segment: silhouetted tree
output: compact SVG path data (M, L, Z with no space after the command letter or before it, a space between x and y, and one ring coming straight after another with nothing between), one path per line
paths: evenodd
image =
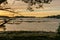
M11 20L13 19L7 19L9 20L5 19L4 20L4 21L1 25L0 23L0 27L4 29L5 32L6 28L4 27L6 27L5 24Z
M58 30L58 34L60 34L60 22L59 25L57 32Z
M43 7L43 3L45 3L50 4L48 3L52 2L52 0L21 0L24 1L26 3L28 3L28 8L27 9L31 11L32 11L34 10L30 7L32 6L38 4L39 7L37 8Z
M8 4L7 0L0 0L0 10L1 10L4 8L1 6L2 2L4 5Z
M60 40L60 24L59 22L59 26L57 30L59 32L57 34L59 35L55 37L55 40Z
M0 0L0 4L4 2L8 3L6 1L8 0Z

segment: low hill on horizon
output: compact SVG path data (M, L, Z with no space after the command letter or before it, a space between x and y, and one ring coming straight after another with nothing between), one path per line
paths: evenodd
M43 18L55 18L60 19L60 15L55 15L53 16L47 16Z

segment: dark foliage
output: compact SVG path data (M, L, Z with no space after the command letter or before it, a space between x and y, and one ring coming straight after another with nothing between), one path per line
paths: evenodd
M60 23L59 26L57 30L59 35L60 33Z
M48 3L53 1L51 0L21 0L25 2L26 3L30 3L28 2L32 3L34 2L37 3L35 2L39 3L37 2L41 3L43 2L44 3Z
M60 19L60 15L55 15L57 16L48 16L43 18L55 18Z
M31 6L38 4L38 7L35 8L43 8L43 3L51 4L49 3L53 1L51 0L22 0L23 2L28 3L28 8L26 8L30 11L34 11L32 7ZM42 4L41 5L41 3L42 3Z
M0 32L0 39L3 40L55 40L54 36L52 35L57 35L53 32L44 32L40 31L42 32L38 31L8 31L6 32ZM50 34L51 37L49 37Z
M59 26L57 30L59 32L57 32L59 35L55 37L55 40L60 40L60 23Z
M0 16L0 18L10 18L7 16Z
M35 16L15 16L15 18L35 18Z
M8 0L0 0L0 4L6 1Z
M49 37L43 36L32 36L28 37L11 37L13 38L6 37L0 38L2 40L54 40L54 39Z

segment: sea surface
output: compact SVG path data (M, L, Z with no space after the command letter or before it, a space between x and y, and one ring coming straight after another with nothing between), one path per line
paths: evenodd
M7 28L6 31L40 31L53 32L57 32L58 29L60 24L60 19L50 18L17 18L13 20L12 20L9 22L5 24L6 28Z

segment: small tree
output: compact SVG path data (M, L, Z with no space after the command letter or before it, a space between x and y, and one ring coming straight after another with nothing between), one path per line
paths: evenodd
M55 37L55 40L60 40L60 22L59 24L59 28L57 30L59 35Z
M58 34L60 34L60 24L59 22L59 27L57 31L58 31Z

